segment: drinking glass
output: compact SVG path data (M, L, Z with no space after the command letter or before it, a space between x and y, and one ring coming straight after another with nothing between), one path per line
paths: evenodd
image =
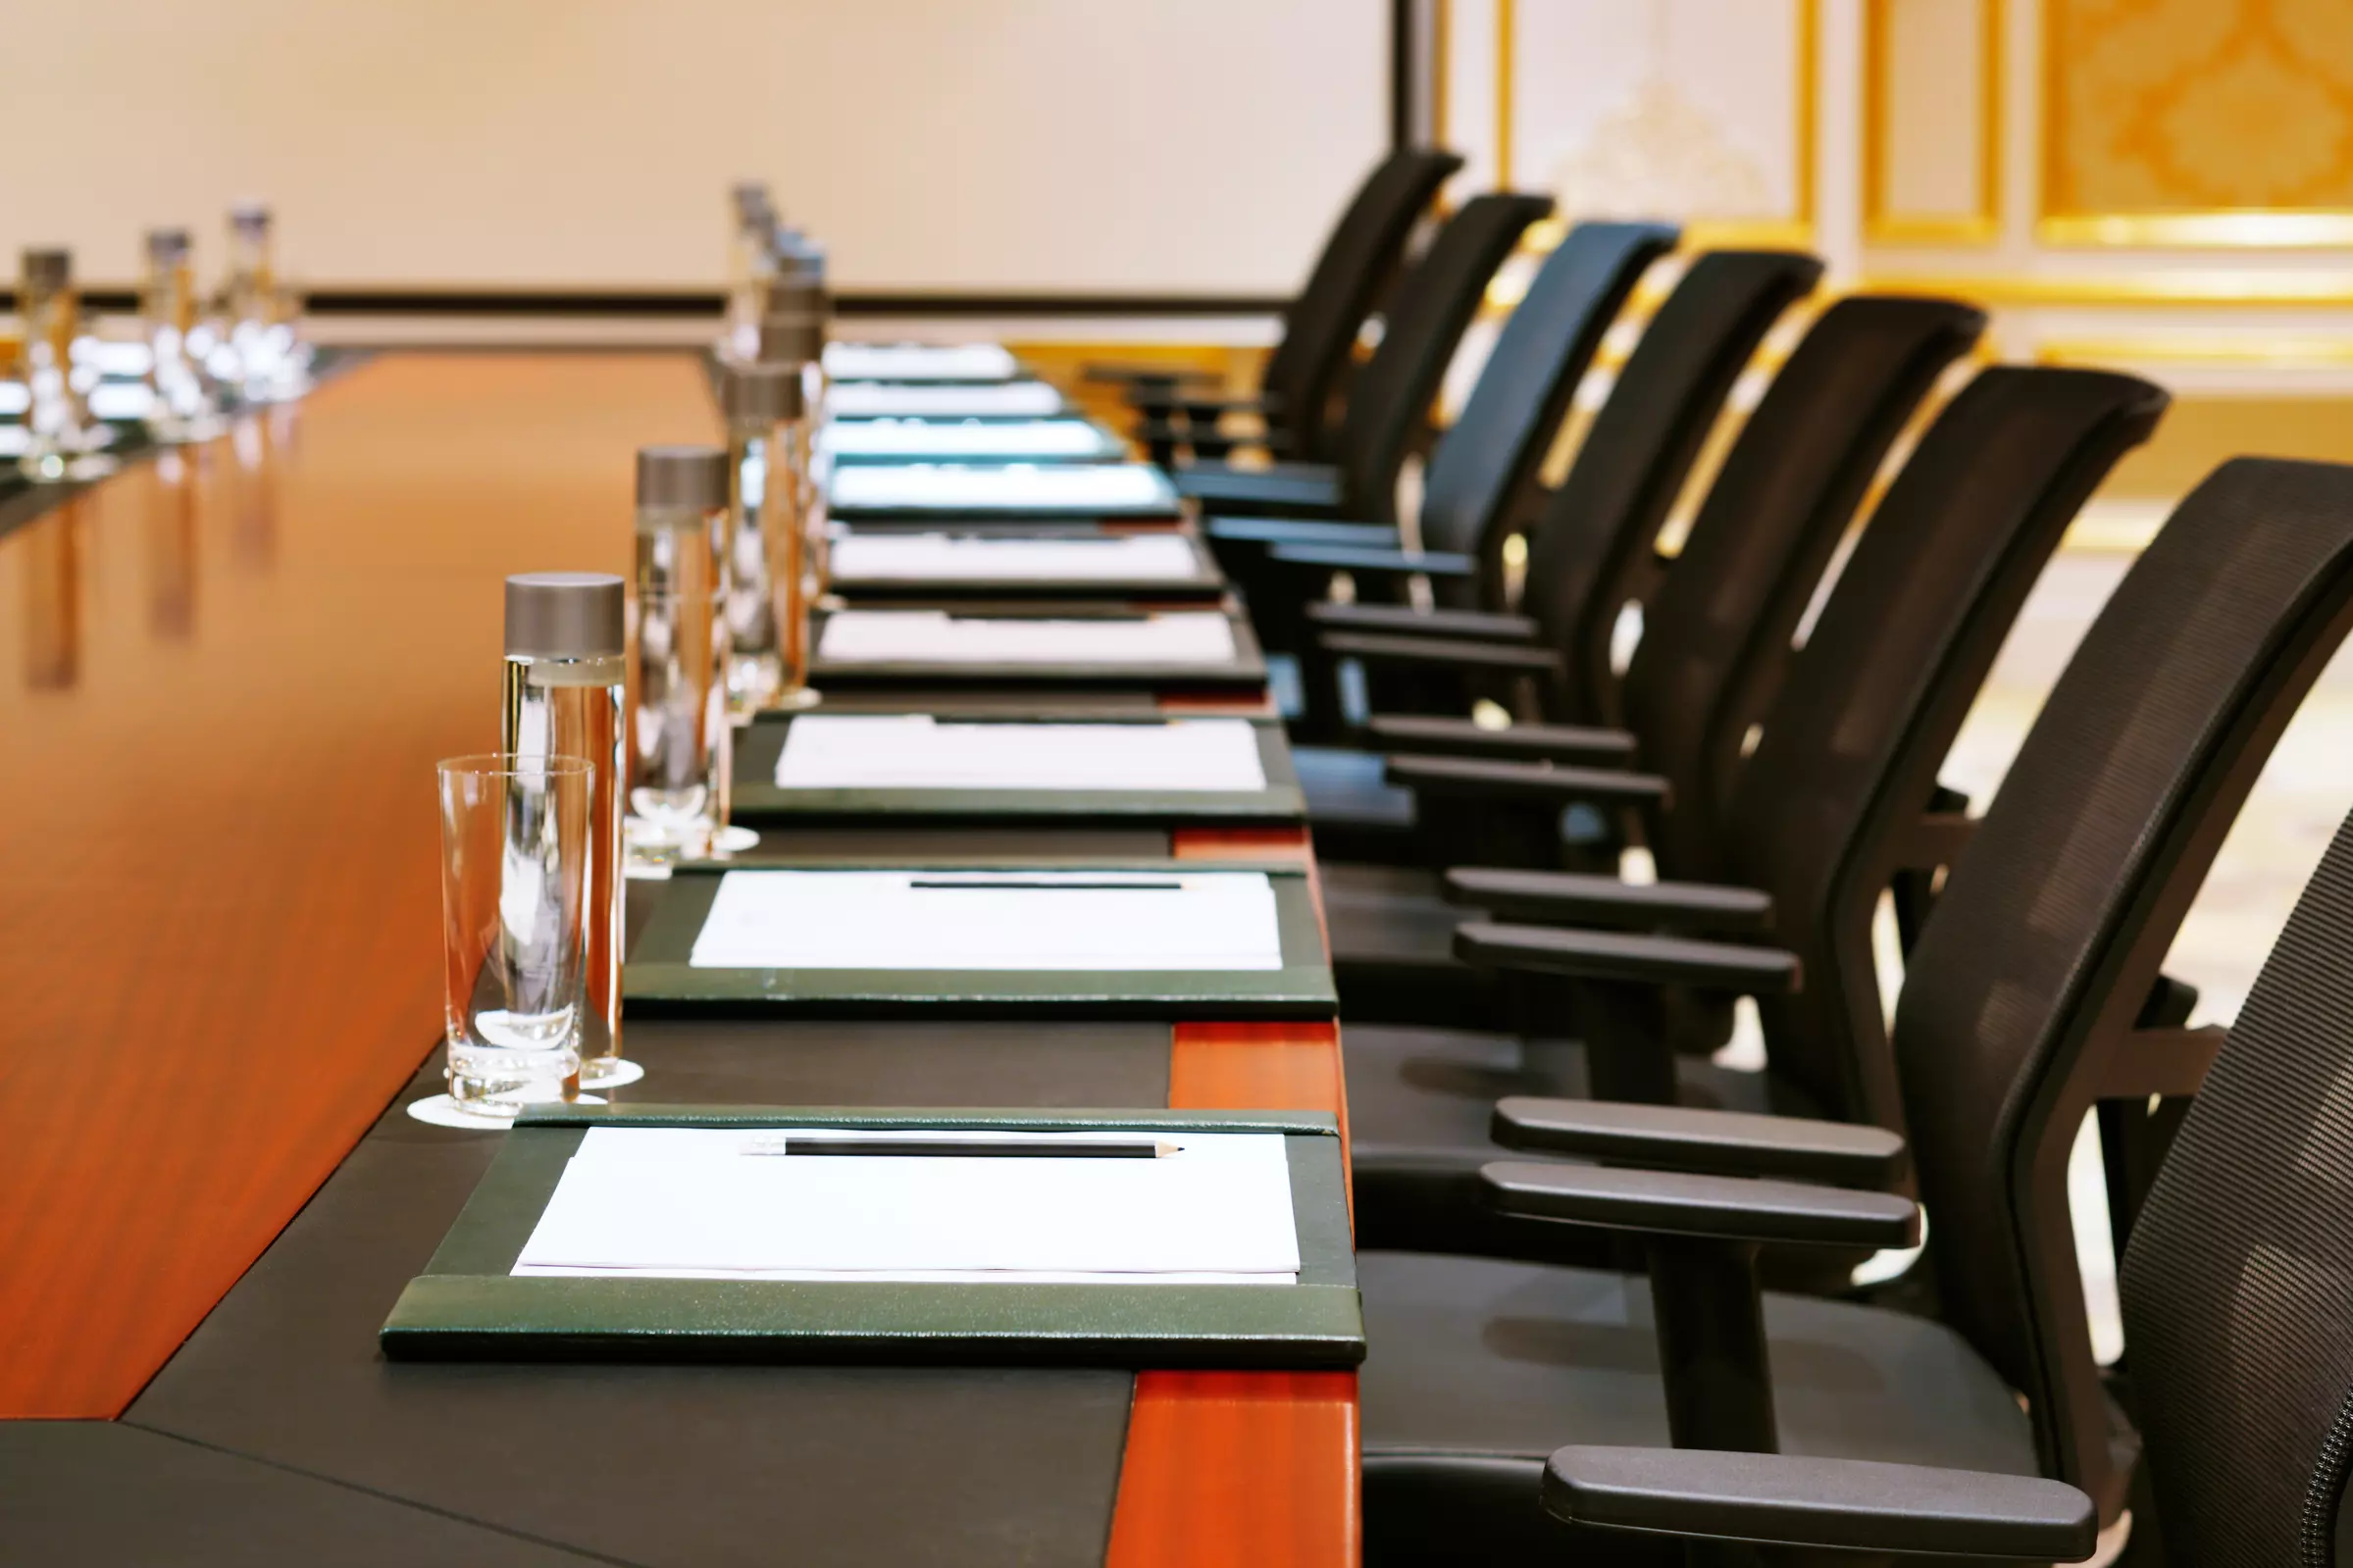
M707 853L713 832L726 825L731 728L727 712L725 596L707 580L674 588L641 588L633 599L630 814L632 858L659 863Z
M459 1109L504 1119L526 1104L568 1098L576 1091L587 1001L588 872L592 853L593 764L583 758L493 753L448 759L438 764L441 834L449 1098Z

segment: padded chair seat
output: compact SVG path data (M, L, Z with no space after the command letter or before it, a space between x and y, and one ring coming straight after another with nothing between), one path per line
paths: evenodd
M1210 512L1241 507L1291 510L1330 511L1340 508L1343 499L1339 469L1327 465L1294 462L1243 469L1221 461L1203 460L1179 466L1169 476L1181 495L1201 500Z
M1489 1140L1493 1103L1509 1094L1581 1098L1589 1094L1583 1044L1567 1039L1526 1040L1505 1034L1456 1029L1351 1023L1343 1018L1343 1045L1348 1075L1352 1171L1358 1245L1366 1247L1592 1260L1606 1255L1602 1233L1496 1214L1484 1201L1477 1176L1481 1165L1500 1158L1526 1158ZM1776 1076L1721 1066L1703 1056L1677 1054L1674 1060L1684 1104L1751 1113L1819 1117L1820 1107Z
M1669 1446L1647 1279L1638 1275L1405 1252L1361 1251L1357 1259L1369 1354L1360 1374L1365 1563L1560 1563L1574 1543L1536 1500L1545 1457L1565 1443ZM1874 1459L2017 1475L2038 1474L2028 1419L2001 1379L1955 1332L1933 1321L1856 1303L1767 1292L1765 1302L1782 1451L1795 1454Z
M1439 892L1437 874L1422 869L1340 859L1347 837L1315 826L1330 955L1344 1021L1492 1029L1503 1025L1497 982L1454 958L1453 939L1457 926L1479 912L1445 902Z

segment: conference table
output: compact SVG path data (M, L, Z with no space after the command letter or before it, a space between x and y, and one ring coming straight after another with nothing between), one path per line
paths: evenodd
M496 746L502 578L531 569L628 570L635 449L718 434L699 362L685 352L384 353L206 446L153 456L81 492L0 519L0 1562L674 1563L1344 1564L1358 1556L1355 1374L973 1367L414 1364L384 1360L376 1330L464 1203L500 1138L420 1125L402 1107L440 1087L439 859L431 764ZM625 1046L649 1072L620 1102L1220 1107L1332 1112L1347 1129L1337 1022L655 1019L629 1022ZM770 835L785 852L962 853L1313 864L1304 829L1144 827ZM1266 713L1265 697L1169 691L1150 700L1184 711Z

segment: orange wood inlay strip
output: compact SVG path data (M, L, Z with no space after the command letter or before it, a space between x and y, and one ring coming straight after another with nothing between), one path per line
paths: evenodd
M536 568L629 570L634 448L642 442L709 438L710 404L691 355L473 355L386 357L219 442L138 465L0 541L0 1417L114 1417L324 1181L425 1056L440 1032L438 845L432 763L496 744L502 576Z
M1360 1556L1356 1375L1352 1374L1146 1372L1138 1376L1107 1560L1110 1568L1206 1568L1243 1564L1281 1568L1356 1564ZM1346 1151L1347 1118L1338 1026L1328 1022L1183 1023L1173 1029L1169 1099L1172 1107L1324 1110L1339 1118ZM1175 857L1194 860L1312 860L1304 829L1186 831L1175 835Z

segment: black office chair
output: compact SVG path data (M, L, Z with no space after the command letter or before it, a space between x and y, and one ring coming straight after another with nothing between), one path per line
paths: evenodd
M2057 368L1990 367L1935 420L1864 531L1785 679L1733 789L1717 842L1728 882L1632 885L1602 876L1469 867L1449 874L1446 898L1392 899L1387 932L1365 933L1375 913L1326 897L1335 948L1359 940L1359 988L1368 988L1385 962L1402 993L1417 971L1428 993L1509 1018L1514 1030L1346 1025L1357 1221L1363 1244L1517 1251L1529 1228L1481 1211L1476 1168L1495 1152L1487 1133L1491 1103L1505 1094L1569 1095L1830 1117L1899 1128L1870 933L1877 900L1900 873L1931 874L1960 857L1972 826L1940 798L1936 774L2020 608L2078 508L2124 452L2146 439L2168 402L2163 390L2131 377ZM1465 905L1510 919L1611 928L1524 933L1527 942L1574 949L1700 936L1787 944L1795 959L1767 947L1741 948L1750 971L1686 987L1492 975L1495 994L1469 990L1471 965L1446 966ZM1568 801L1603 798L1662 803L1666 782L1651 774L1471 761L1437 786L1458 792L1421 809L1550 825ZM1687 993L1720 1004L1742 989L1757 994L1770 1064L1763 1074L1730 1070L1673 1044L1709 1046L1669 1004Z
M2133 1497L2129 1559L2235 1568L2341 1563L2353 1441L2353 1328L2344 1311L2344 1280L2353 1274L2353 1186L2344 1159L2353 1138L2345 1095L2345 1020L2353 1015L2353 821L2346 822L2312 878L2173 1142L2124 1258L2120 1287L2130 1360L2130 1395L2147 1485ZM2073 1490L1962 1473L1797 1457L1669 1449L1569 1448L1548 1462L1542 1496L1556 1516L1613 1533L1588 1537L1596 1545L1618 1545L1634 1530L1661 1543L1699 1540L2050 1559L2081 1557L2096 1511Z
M1259 470L1207 461L1181 465L1171 471L1176 487L1209 512L1273 511L1304 516L1340 516L1386 524L1396 523L1396 487L1404 463L1426 444L1428 418L1447 369L1496 272L1511 254L1525 229L1553 210L1547 197L1506 192L1476 196L1454 215L1395 290L1379 345L1352 385L1328 463L1287 460Z
M2140 1440L2093 1357L2069 1209L2068 1157L2086 1113L2103 1099L2139 1107L2196 1093L2224 1032L2144 1025L2175 930L2273 743L2353 621L2353 468L2239 459L2201 484L2128 574L2071 661L1920 935L1892 1037L1919 1196L1933 1220L1925 1265L1937 1315L1758 1290L1759 1250L1909 1245L1920 1236L1919 1208L1885 1189L1903 1181L1904 1147L1881 1131L1567 1101L1507 1103L1497 1117L1516 1140L1614 1166L1497 1162L1483 1179L1500 1210L1634 1239L1647 1256L1647 1277L1465 1258L1365 1251L1358 1260L1371 1353L1361 1376L1367 1562L1560 1560L1565 1542L1538 1497L1582 1520L1828 1546L2076 1558L2124 1506ZM2231 1203L2199 1185L2233 1165L2270 1170L2270 1198L2327 1187L2327 1144L2305 1144L2322 1168L2294 1170L2246 1137L2251 1128L2342 1120L2342 1019L2319 997L2300 1053L2306 1081L2277 1079L2274 1007L2250 1004L2227 1096L2134 1227L2130 1312L2132 1380L2203 1379L2151 1399L2154 1437L2179 1445L2157 1479L2181 1478L2222 1435L2276 1422L2330 1498L2342 1488L2344 1456L2325 1448L2345 1390L2345 1350L2331 1351L2323 1388L2301 1388L2262 1335L2281 1313L2342 1340L2341 1281L2250 1244L2285 1236L2343 1257L2342 1228L2276 1230L2296 1213ZM1753 975L1762 949L1639 936L1563 953L1558 932L1470 925L1462 940L1493 959L1602 978L1719 984L1729 968ZM1931 1481L1970 1529L1870 1508L1874 1473L1855 1462L1890 1462L1978 1473ZM2341 861L2283 946L2305 973L2323 928L2344 929ZM2252 1497L2297 1497L2305 1480L2267 1446L2198 1488L2258 1479ZM2226 1522L2184 1516L2192 1561L2286 1561L2282 1553L2238 1556ZM2049 1490L1996 1480L2040 1475L2085 1492L2059 1531Z
M1595 531L1627 518L1567 513L1547 516L1532 555L1555 575L1527 582L1525 618L1451 618L1467 628L1515 626L1528 633L1496 655L1513 678L1536 670L1545 708L1584 712L1607 701L1627 718L1625 733L1537 723L1486 730L1467 718L1479 657L1499 644L1428 640L1375 662L1376 676L1399 670L1415 680L1421 712L1375 711L1362 733L1370 748L1621 767L1631 759L1670 781L1679 822L1714 822L1745 734L1778 686L1793 631L1890 446L1946 368L1977 339L1982 313L1946 300L1861 296L1834 304L1809 330L1743 428L1645 616L1645 635L1622 679L1611 668L1569 671L1586 626L1615 616L1605 601L1617 587L1577 567L1621 553L1614 543L1550 538L1552 531ZM1500 842L1416 818L1407 792L1384 783L1355 818L1340 801L1313 826L1358 830L1324 846L1330 859L1369 842L1396 858L1437 865L1505 853ZM1559 863L1560 836L1548 822L1524 851L1540 866ZM1673 875L1707 876L1712 859L1687 854ZM1368 756L1356 769L1377 781L1382 764Z
M1418 514L1417 536L1426 547L1467 552L1487 566L1476 592L1501 605L1501 542L1527 520L1542 461L1603 338L1645 270L1672 248L1677 230L1663 225L1596 223L1573 228L1539 270L1526 295L1506 322L1458 419L1441 436L1431 454ZM1211 518L1203 531L1226 575L1243 593L1264 648L1289 655L1303 643L1300 612L1325 589L1325 580L1295 581L1289 572L1269 573L1264 551L1269 542L1400 546L1401 529L1388 523Z
M1154 461L1172 462L1179 443L1192 444L1201 456L1221 456L1232 443L1217 433L1217 421L1228 412L1255 413L1265 424L1269 436L1288 454L1310 461L1329 460L1356 344L1365 320L1378 312L1402 270L1410 236L1446 179L1462 167L1462 158L1443 149L1407 147L1393 151L1357 187L1300 292L1284 311L1282 334L1263 367L1256 396L1225 399L1200 383L1205 374L1151 366L1089 366L1086 379L1125 386L1126 400L1143 418L1138 434Z
M1610 563L1611 580L1637 597L1644 592L1656 538L1736 381L1773 323L1816 285L1821 263L1795 252L1714 252L1698 257L1649 323L1596 416L1561 486L1545 500L1532 531L1536 541L1571 529L1591 537L1639 541ZM1320 853L1348 859L1382 859L1411 828L1409 799L1382 784L1379 756L1348 746L1295 746ZM1426 551L1402 559L1394 552L1277 543L1267 551L1276 568L1320 575L1349 570L1375 585L1404 572L1418 572L1437 584L1477 580L1484 558ZM1493 634L1499 625L1532 637L1540 634L1532 618L1455 608L1425 614L1399 603L1310 606L1312 626L1407 631L1452 639ZM1306 730L1346 728L1332 713L1339 701L1328 662L1304 672L1309 711ZM1485 589L1440 589L1441 602L1485 597ZM1553 551L1531 547L1531 572L1557 559ZM1426 637L1398 638L1419 649Z

